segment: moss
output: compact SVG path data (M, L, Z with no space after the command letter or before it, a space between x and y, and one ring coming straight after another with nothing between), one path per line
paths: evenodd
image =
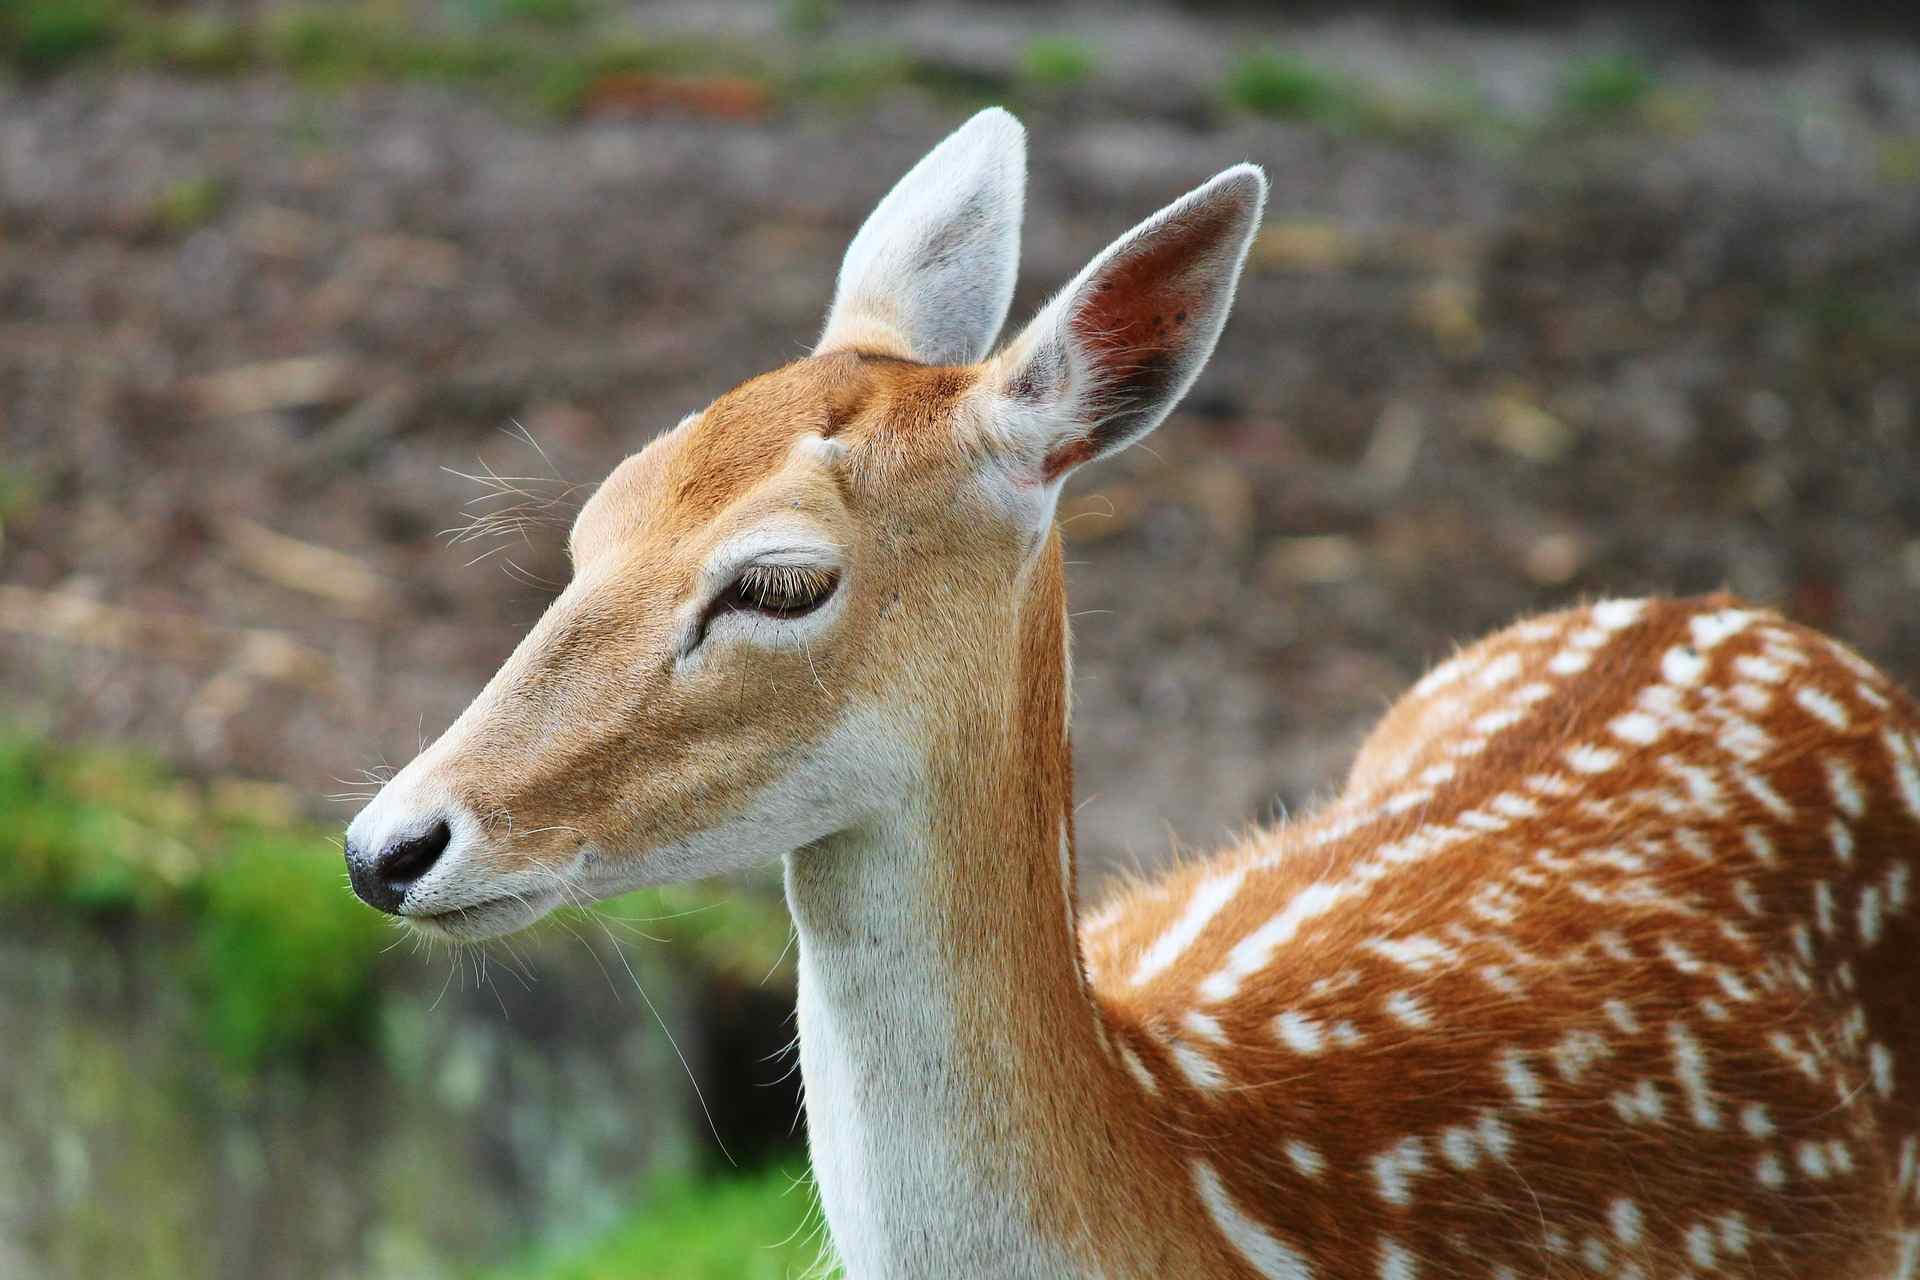
M538 1251L516 1264L491 1274L485 1280L620 1280L643 1275L655 1280L783 1280L809 1272L820 1254L812 1191L787 1169L773 1168L752 1176L717 1182L675 1180L656 1183L626 1220L584 1248Z

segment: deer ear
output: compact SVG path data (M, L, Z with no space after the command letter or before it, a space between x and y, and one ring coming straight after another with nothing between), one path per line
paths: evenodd
M984 358L1005 319L1017 273L1025 184L1025 132L1017 119L995 107L978 113L924 157L882 200L850 244L840 270L834 300L815 354L851 349L890 354L934 365L974 364Z
M1156 428L1189 388L1212 352L1223 327L1266 196L1267 182L1260 168L1245 163L1228 170L1136 226L1091 262L990 365L986 384L995 392L995 431L1014 452L1024 473L1037 468L1039 481L1050 484L1078 465L1121 449Z

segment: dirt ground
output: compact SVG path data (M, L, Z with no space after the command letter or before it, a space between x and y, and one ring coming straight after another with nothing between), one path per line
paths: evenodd
M1914 47L1836 35L1761 59L1671 43L1651 54L1658 87L1625 118L1568 118L1556 102L1565 67L1632 37L1591 23L1537 30L1349 18L1292 27L1143 6L1099 19L1100 76L1027 104L1033 176L1017 322L1116 233L1230 162L1264 163L1276 186L1256 260L1210 372L1148 447L1076 479L1064 517L1071 545L1083 855L1093 871L1152 862L1327 792L1366 726L1427 663L1516 615L1592 595L1730 588L1844 636L1913 686L1920 674L1920 62ZM0 90L0 707L61 736L137 739L190 769L278 780L316 812L363 767L403 761L477 690L566 572L560 531L538 519L516 540L448 545L481 488L455 471L538 477L554 518L623 455L737 381L802 353L817 330L843 244L894 178L965 114L941 97L901 89L852 105L792 104L746 120L645 109L556 123L458 89L376 84L321 94L269 75L204 80L87 70ZM1250 42L1279 43L1372 86L1465 81L1507 122L1402 132L1220 109L1209 90ZM1007 60L1061 17L935 7L892 23L890 37L959 60ZM744 5L723 20L768 41L786 38ZM718 22L691 5L652 21Z

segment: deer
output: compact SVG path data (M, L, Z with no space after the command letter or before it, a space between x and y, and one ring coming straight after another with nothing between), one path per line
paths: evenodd
M1913 1280L1920 1271L1920 953L1913 868L1920 851L1920 710L1894 682L1841 642L1734 597L1606 599L1522 620L1442 660L1384 714L1332 799L1211 855L1120 886L1084 913L1077 902L1068 619L1057 505L1067 477L1153 431L1192 385L1220 336L1268 191L1258 167L1233 166L1126 232L997 348L1016 278L1026 170L1023 126L997 108L968 120L892 187L851 242L812 353L730 390L617 465L582 507L568 537L573 577L467 709L358 813L346 835L348 875L358 896L430 937L476 941L524 928L559 905L780 862L797 940L799 1058L813 1177L838 1264L849 1277L1203 1277L1221 1280L1558 1280Z

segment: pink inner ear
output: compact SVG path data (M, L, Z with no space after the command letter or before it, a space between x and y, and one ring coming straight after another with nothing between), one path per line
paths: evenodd
M1070 322L1072 333L1090 361L1100 399L1123 407L1161 394L1181 363L1179 356L1189 348L1202 309L1212 303L1203 268L1217 254L1239 211L1230 203L1216 202L1199 206L1158 227L1136 244L1128 245L1102 269L1095 286L1075 309Z

